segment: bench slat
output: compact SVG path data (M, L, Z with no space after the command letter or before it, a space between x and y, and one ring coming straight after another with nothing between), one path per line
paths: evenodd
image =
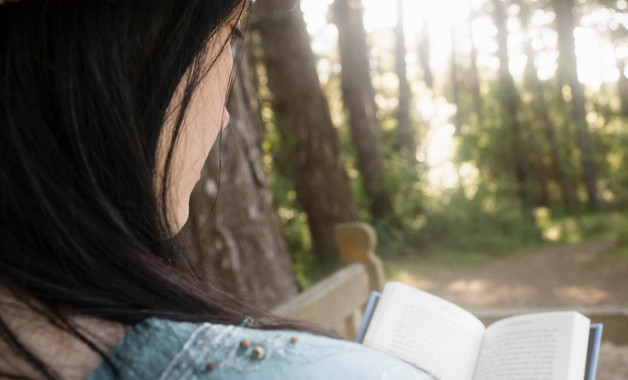
M273 310L276 314L287 317L316 323L329 328L335 329L339 332L344 332L348 328L345 324L352 311L360 310L363 306L370 293L370 281L369 274L364 264L360 263L353 263L341 269L318 283L293 299Z

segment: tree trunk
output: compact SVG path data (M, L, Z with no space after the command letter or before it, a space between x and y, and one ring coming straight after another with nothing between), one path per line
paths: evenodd
M539 204L545 207L547 207L551 215L555 215L555 207L553 198L549 187L550 181L543 154L542 146L533 131L530 136L529 142L534 152L534 166L532 171L535 175L539 187L540 197Z
M528 218L532 217L527 186L528 178L528 174L524 156L522 132L520 123L518 118L518 114L520 103L520 98L509 70L509 61L507 40L508 36L507 27L507 17L500 0L493 0L495 22L497 29L498 51L498 56L500 63L499 77L500 81L499 87L501 92L499 99L501 106L501 112L502 124L505 129L510 131L510 135L513 161L515 166L515 174L518 184L518 193L522 206L523 215Z
M480 94L480 82L479 73L477 67L477 49L474 40L473 24L474 14L470 11L468 20L469 38L471 46L469 78L470 84L470 91L474 100L474 106L477 119L477 124L481 126L483 123L482 98ZM472 8L471 2L469 5L470 9Z
M339 48L342 67L342 88L344 105L348 111L353 143L356 147L357 159L366 193L370 201L370 211L374 218L379 219L389 217L394 219L394 213L388 192L384 184L383 158L380 147L380 136L374 92L371 81L368 53L362 15L362 8L360 0L336 0L333 5L334 21L337 26L339 35Z
M577 144L579 149L583 180L586 190L588 207L595 210L600 206L597 194L597 169L595 163L593 145L586 117L584 90L577 77L577 63L575 51L574 26L573 10L574 6L573 0L553 0L556 15L559 55L558 63L559 73L563 82L571 88L571 101L573 118L576 128Z
M462 131L462 109L460 99L460 84L458 78L458 66L456 52L456 34L455 32L456 28L453 24L451 27L451 45L450 76L452 92L452 101L456 107L456 112L454 116L455 135L460 136Z
M619 72L619 77L617 83L617 88L621 106L620 111L620 115L625 118L628 118L628 79L625 74L626 66L626 58L617 58L617 68Z
M428 20L424 15L423 19L423 23L421 31L421 37L419 45L419 49L421 66L423 70L423 78L426 85L428 89L434 90L434 84L433 75L430 64L431 58L431 39Z
M287 244L274 208L263 166L261 144L261 130L250 102L248 83L246 76L246 64L242 62L228 105L231 117L228 129L223 132L204 168L204 177L197 185L191 197L190 217L184 232L191 243L188 248L192 261L202 277L208 281L213 281L217 278L244 300L259 307L270 308L294 296L299 291L292 269Z
M416 150L415 134L411 127L410 112L411 89L407 78L405 57L406 53L404 28L403 13L403 0L397 0L397 23L395 29L395 41L396 69L399 85L399 95L397 113L397 119L398 123L396 148L399 150L405 150L413 157Z
M559 187L564 208L568 213L573 215L577 212L576 205L572 189L566 173L566 165L561 158L559 146L555 132L555 127L549 115L548 105L549 103L545 98L545 94L538 77L537 70L534 60L535 56L530 38L526 38L524 42L524 49L527 59L524 77L525 84L531 94L531 104L535 116L542 128L546 144L540 145L547 145L551 164L551 170L556 181ZM520 0L518 3L520 7L520 16L521 28L527 36L528 24L528 7L524 0ZM547 191L544 185L542 191Z
M315 62L302 13L293 0L265 0L255 3L255 14L259 15L254 26L260 33L266 70L276 124L281 137L283 159L282 164L290 178L294 180L298 200L307 214L314 249L320 259L331 256L335 250L334 227L335 223L359 220L358 212L344 165L337 134L332 122L327 102L321 89L315 66Z

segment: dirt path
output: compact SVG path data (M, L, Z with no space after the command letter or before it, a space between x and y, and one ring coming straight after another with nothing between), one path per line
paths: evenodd
M628 306L628 260L619 258L608 253L614 246L614 242L593 242L574 245L548 246L536 251L504 258L479 267L457 269L444 275L430 277L421 281L417 281L414 285L450 300L466 308L499 307L555 307ZM604 342L602 346L597 380L628 380L628 345L617 345L611 342Z
M452 301L466 308L483 307L548 307L609 305L614 306L628 306L628 260L607 258L605 254L614 246L614 242L594 242L574 245L549 246L528 254L520 254L493 261L480 267L458 269L444 276L430 278L415 285Z

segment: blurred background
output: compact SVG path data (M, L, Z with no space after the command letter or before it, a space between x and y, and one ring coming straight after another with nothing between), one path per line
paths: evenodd
M628 84L628 3L624 0L577 1L573 0L257 0L245 20L246 40L234 43L238 68L228 106L232 120L206 163L204 178L195 189L186 236L192 257L203 275L220 277L241 296L265 308L279 304L333 271L338 264L333 225L349 221L365 221L376 228L379 241L377 253L384 259L388 276L457 298L456 302L489 305L517 304L550 305L628 305L621 289L628 289ZM488 292L491 286L527 273L518 285L502 284L502 292ZM542 290L532 287L546 279L554 279Z

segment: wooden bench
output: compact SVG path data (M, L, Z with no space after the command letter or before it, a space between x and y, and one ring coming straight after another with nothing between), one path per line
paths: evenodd
M340 255L342 268L291 300L273 309L273 313L292 318L312 322L331 329L348 338L352 339L355 335L359 326L364 307L372 290L382 290L385 280L382 262L375 252L377 241L374 229L369 224L358 222L338 224L335 228L336 238Z

